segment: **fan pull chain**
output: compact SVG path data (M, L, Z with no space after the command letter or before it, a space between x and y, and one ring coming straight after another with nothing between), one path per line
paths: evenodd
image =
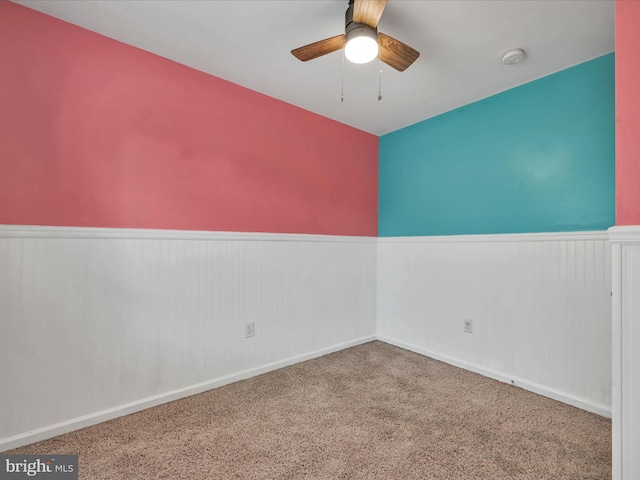
M344 101L344 66L345 56L343 52L342 64L341 83L341 103L345 102Z
M382 70L381 65L381 61L379 58L379 87L378 100L379 102L382 98L381 91L381 80Z

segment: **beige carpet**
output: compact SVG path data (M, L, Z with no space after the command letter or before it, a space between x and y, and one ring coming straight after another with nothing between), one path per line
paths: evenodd
M372 342L66 435L15 450L10 453L79 453L80 479L281 479L300 478L323 479L606 479L611 477L610 420L380 342Z

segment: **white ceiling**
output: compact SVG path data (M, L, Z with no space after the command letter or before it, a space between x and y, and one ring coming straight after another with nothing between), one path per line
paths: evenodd
M91 30L371 133L381 135L612 51L614 47L614 2L608 0L390 0L379 24L379 30L408 44L422 53L416 63L402 73L382 64L382 101L378 101L378 60L365 65L344 64L344 103L340 101L343 52L336 52L305 63L298 61L289 52L294 48L344 32L344 14L348 0L25 0L16 0L21 4ZM523 48L528 54L524 63L506 67L500 61L503 52L516 47Z

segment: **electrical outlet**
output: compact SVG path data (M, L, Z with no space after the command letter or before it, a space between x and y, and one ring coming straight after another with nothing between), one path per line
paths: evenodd
M465 318L464 321L464 332L467 333L473 333L473 320L469 318Z
M255 334L254 322L249 322L245 324L245 338L249 338L254 336Z

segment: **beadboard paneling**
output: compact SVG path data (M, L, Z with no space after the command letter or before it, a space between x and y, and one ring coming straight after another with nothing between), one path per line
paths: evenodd
M485 235L442 237L416 237L379 240L378 290L379 338L396 344L604 415L611 415L611 250L605 232L575 232L556 234ZM463 333L463 318L473 319L473 334Z
M640 460L637 453L640 447L640 295L640 226L619 226L608 229L613 252L613 382L612 450L613 479L640 479Z
M0 371L0 451L175 398L287 364L375 338L376 296L376 239L363 237L333 237L304 235L233 234L78 228L0 226L0 303L2 367ZM245 322L255 321L255 337L245 339Z

